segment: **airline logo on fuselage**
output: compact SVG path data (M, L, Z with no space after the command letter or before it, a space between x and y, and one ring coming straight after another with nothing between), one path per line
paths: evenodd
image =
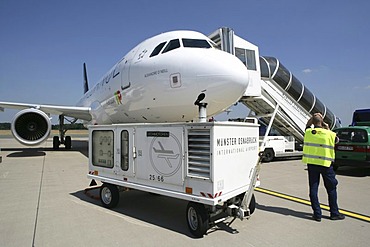
M120 91L119 90L114 93L116 103L118 104L116 105L121 105L122 103L122 95Z

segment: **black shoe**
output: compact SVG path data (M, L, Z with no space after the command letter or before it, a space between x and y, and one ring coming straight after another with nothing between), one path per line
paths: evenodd
M334 216L330 216L330 219L333 220L344 220L345 219L345 215L341 214Z
M315 216L315 215L311 218L314 218L312 219L318 222L321 222L321 217Z

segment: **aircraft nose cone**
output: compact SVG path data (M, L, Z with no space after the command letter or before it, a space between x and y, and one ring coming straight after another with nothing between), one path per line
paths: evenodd
M225 58L225 63L229 64L228 65L228 70L230 70L230 80L237 85L241 85L239 86L245 89L243 90L245 91L249 84L250 79L248 71L246 66L236 57L232 55Z
M249 84L250 79L248 71L246 67L238 58L231 54L215 49L206 51L202 54L198 54L197 59L193 60L192 68L197 70L197 77L196 81L199 92L205 93L205 98L203 102L208 103L207 111L209 115L214 115L226 109L231 105L237 102L245 92Z
M213 82L215 87L217 83L223 86L225 90L231 89L243 92L244 93L248 86L250 80L248 71L246 67L238 58L231 54L217 50L213 50L212 54L208 54L206 60L202 61L208 64L209 69L201 71L198 75L200 77L206 77L210 78Z

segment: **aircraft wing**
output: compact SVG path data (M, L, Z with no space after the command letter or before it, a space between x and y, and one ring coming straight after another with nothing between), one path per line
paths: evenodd
M48 114L57 115L62 115L83 120L90 121L92 120L91 112L91 108L89 107L66 106L48 105L28 104L26 103L0 102L0 111L2 111L6 108L18 109L20 110L30 108L32 108L40 110Z

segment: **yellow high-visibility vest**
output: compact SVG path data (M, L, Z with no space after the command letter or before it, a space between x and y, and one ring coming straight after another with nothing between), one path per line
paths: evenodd
M310 128L306 130L304 138L303 155L302 161L303 163L319 165L329 167L335 158L335 152L334 150L336 134L330 130L319 128Z

